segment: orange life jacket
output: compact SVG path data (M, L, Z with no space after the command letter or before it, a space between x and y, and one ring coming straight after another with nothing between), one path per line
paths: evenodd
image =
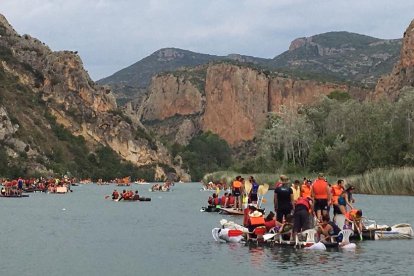
M229 196L228 200L227 205L233 205L235 203L235 199L234 196Z
M301 187L301 197L308 198L306 197L311 197L311 187L306 184L303 184Z
M240 181L236 180L234 181L233 182L233 188L239 188L240 189L242 185L242 183Z
M251 217L249 218L250 222L250 225L255 226L265 225L265 221L263 216L259 216L261 217Z
M338 204L338 199L340 195L341 195L344 190L345 189L341 186L337 184L335 185L333 185L331 190L332 196L332 203L336 205Z
M320 179L316 179L312 186L312 187L315 199L328 199L328 195L327 191L328 183L324 180Z
M345 215L347 219L353 221L361 219L356 217L358 216L356 215L358 211L357 209L353 209L351 210L345 214Z
M219 200L217 196L215 199L214 197L213 204L215 205L219 205Z

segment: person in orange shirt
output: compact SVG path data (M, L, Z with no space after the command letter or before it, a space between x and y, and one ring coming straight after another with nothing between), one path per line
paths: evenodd
M241 176L236 176L236 177L232 184L232 191L235 198L235 208L241 208L241 201L242 187Z
M310 197L311 197L311 188L312 182L311 180L307 180L302 184L301 189L301 197L305 198Z
M340 197L345 189L343 185L344 181L341 179L339 179L336 184L331 187L332 198L333 212L334 216L337 214L341 214L341 211L338 202L339 197Z
M311 190L312 199L314 200L314 210L319 221L322 221L322 215L328 215L328 205L330 204L331 200L331 191L328 183L325 179L323 173L319 173L318 177L314 182L312 185Z

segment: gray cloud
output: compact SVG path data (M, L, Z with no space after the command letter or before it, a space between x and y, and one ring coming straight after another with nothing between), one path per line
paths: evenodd
M27 33L42 40L54 50L77 50L83 59L85 67L95 80L109 75L139 60L163 47L175 47L202 53L221 55L236 53L268 58L273 57L288 49L290 42L297 37L309 36L330 31L348 31L383 38L400 38L413 18L414 1L390 0L352 0L344 1L322 0L280 0L276 1L266 0L139 0L2 0L0 11L20 34Z

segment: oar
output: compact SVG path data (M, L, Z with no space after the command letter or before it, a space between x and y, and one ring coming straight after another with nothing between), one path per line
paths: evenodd
M266 183L262 185L258 188L258 193L261 198L259 200L258 204L258 208L260 208L263 200L264 195L268 192L269 188L269 184L266 184Z
M252 188L252 184L249 180L245 180L244 183L244 187L245 193L247 196L250 192Z

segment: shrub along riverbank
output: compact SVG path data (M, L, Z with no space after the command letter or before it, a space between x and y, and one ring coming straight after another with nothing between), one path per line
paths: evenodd
M400 168L382 169L384 168L375 169L360 175L354 175L347 177L339 177L327 175L327 178L330 184L336 183L337 179L341 178L345 180L346 184L353 185L356 189L356 193L378 195L414 195L414 167L404 167ZM257 180L259 184L268 183L272 188L276 181L278 181L280 174L266 174L262 173L258 174L242 174L232 171L220 171L207 174L203 177L203 182L207 183L211 181L216 182L220 181L221 182L225 181L229 185L237 175L240 175L246 179L251 175ZM302 182L304 175L311 179L315 179L317 174L313 173L308 175L288 174L291 182L297 179Z
M355 186L358 193L370 194L387 195L414 195L414 167L401 167L403 168L381 169L376 169L365 173L361 175L357 175L346 178L347 182Z

